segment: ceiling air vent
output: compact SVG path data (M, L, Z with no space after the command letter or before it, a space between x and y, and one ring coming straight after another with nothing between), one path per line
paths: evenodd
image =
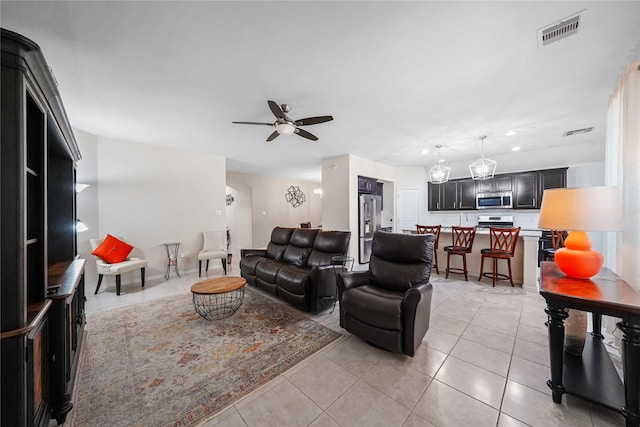
M589 127L587 128L577 129L575 130L567 131L563 133L563 136L569 136L586 133L591 132L593 129L593 127Z
M564 19L559 22L538 30L538 39L539 47L548 45L552 43L576 34L583 24L582 16L585 11L583 11Z

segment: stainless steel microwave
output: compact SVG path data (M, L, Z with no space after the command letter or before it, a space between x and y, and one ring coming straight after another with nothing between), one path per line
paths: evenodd
M476 198L476 209L509 209L513 207L513 197L511 191L506 191L504 192L477 193Z

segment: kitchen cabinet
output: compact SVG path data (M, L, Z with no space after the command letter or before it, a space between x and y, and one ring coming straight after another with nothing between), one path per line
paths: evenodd
M559 168L557 169L551 169L513 175L514 191L514 200L513 209L539 209L541 204L544 190L554 188L566 188L566 180L567 168Z
M76 240L75 169L80 154L58 92L55 80L38 45L17 33L1 29L1 127L2 155L0 159L1 195L3 204L0 222L1 246L0 319L1 360L1 398L0 426L48 426L52 414L61 424L71 408L71 390L67 385L74 378L84 324L84 282L78 281L77 285L64 293L49 277L49 270L59 263L71 263L77 259ZM71 342L76 352L62 351ZM54 299L59 296L61 304Z
M428 183L428 211L434 211L465 210L471 210L475 209L475 181L471 179L464 179L462 180L451 180L441 184Z
M544 190L548 189L559 188L565 188L566 184L567 168L561 168L557 169L543 170L539 172L539 176L538 189L539 192L538 199L541 203L544 191Z
M440 210L454 210L457 208L458 196L458 186L456 181L449 181L439 185L442 187L441 196Z
M377 184L377 179L368 177L358 176L358 194L376 194L378 188Z
M458 195L458 209L467 210L472 210L476 209L476 189L477 181L470 179L463 180L457 181L458 187L457 191Z
M442 188L442 184L436 184L428 183L428 211L436 211L440 210L440 204Z
M538 208L538 184L539 174L536 172L513 174L513 181L514 188L513 195L513 209L531 209Z
M562 188L566 187L567 168L551 169L498 175L486 180L475 180L468 178L451 180L441 184L428 183L428 211L476 210L476 194L486 192L500 192L513 191L513 209L539 209L544 190L552 188Z
M384 183L380 182L377 182L376 185L376 195L380 196L380 200L381 208L382 210L384 207L384 196L383 191L384 193L383 187Z
M485 192L494 192L511 191L513 178L511 174L507 174L503 175L497 175L492 178L484 180L476 180L476 192L480 193Z
M436 184L428 183L428 211L439 211L454 210L457 202L457 184L452 180L442 184Z

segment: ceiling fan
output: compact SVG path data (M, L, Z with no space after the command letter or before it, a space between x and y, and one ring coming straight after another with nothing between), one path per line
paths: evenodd
M289 135L294 133L300 136L313 141L319 140L316 136L305 130L298 127L303 126L312 125L327 122L333 120L333 116L323 116L311 117L297 120L293 120L286 115L290 111L291 107L286 104L278 105L275 101L268 100L268 104L272 112L275 116L277 120L273 123L255 122L237 121L231 122L237 124L263 125L275 127L275 131L265 140L268 142L272 141L280 135Z

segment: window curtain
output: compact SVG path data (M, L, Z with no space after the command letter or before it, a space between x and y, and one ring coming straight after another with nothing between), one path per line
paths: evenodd
M623 215L625 223L624 232L612 233L605 233L604 249L605 265L624 278L632 286L640 292L640 214L640 143L640 61L629 64L609 99L605 151L605 184L618 187L621 196ZM616 331L617 319L604 315L602 325L605 331L613 334L614 338L606 342L613 348L620 349L621 341L620 331Z
M617 272L632 286L640 291L640 226L640 163L640 60L628 66L609 99L606 139L605 164L605 184L619 187L625 224L624 233L607 233L605 244L605 258L608 267Z

